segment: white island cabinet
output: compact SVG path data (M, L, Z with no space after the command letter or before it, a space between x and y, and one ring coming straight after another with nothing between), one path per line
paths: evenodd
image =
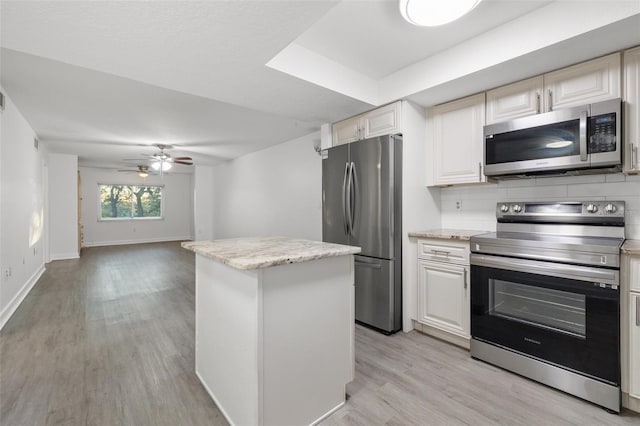
M195 366L197 375L228 421L235 425L314 425L345 403L345 385L353 379L354 369L354 255L361 250L357 247L278 237L266 237L194 242L185 242L181 246L196 253L196 283Z

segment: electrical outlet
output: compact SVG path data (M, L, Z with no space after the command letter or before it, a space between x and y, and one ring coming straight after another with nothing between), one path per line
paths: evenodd
M458 211L462 210L462 200L456 200L455 203L455 207L456 211Z
M11 277L12 273L10 266L9 268L4 269L4 274L5 278L7 278Z

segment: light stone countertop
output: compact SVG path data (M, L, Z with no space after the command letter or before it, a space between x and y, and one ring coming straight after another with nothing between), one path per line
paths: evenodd
M277 236L261 237L224 239L209 241L198 241L182 242L182 247L208 258L215 260L237 269L244 270L258 269L287 264L304 262L329 257L357 254L361 252L361 248L359 247Z
M473 230L451 229L433 229L433 230L409 232L408 235L410 237L421 238L428 238L447 239L454 240L469 241L472 236L483 234L492 231Z
M623 244L621 249L622 253L634 255L640 255L640 240L626 240Z

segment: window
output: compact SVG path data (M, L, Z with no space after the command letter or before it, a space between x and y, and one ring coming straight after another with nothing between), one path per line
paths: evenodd
M162 218L162 186L108 185L99 184L100 214L100 219L132 219L155 218Z

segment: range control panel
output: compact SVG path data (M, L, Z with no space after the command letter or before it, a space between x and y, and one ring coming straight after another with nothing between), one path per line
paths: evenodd
M581 222L585 220L589 221L593 219L601 218L608 221L610 219L616 222L624 222L625 201L607 201L599 200L597 201L567 202L501 202L497 203L496 215L498 221L518 221L545 222L551 221L558 222L572 222L576 221Z

